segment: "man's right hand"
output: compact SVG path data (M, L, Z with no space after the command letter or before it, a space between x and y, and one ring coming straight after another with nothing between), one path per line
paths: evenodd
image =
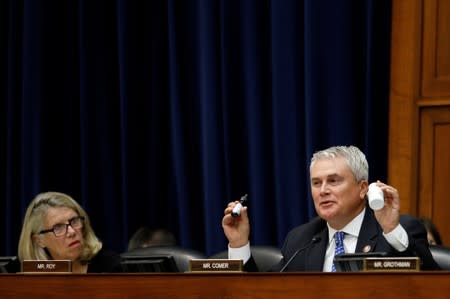
M234 207L239 201L230 202L227 207L224 211L224 216L222 220L222 226L224 230L225 235L229 242L229 246L232 248L238 248L246 245L249 241L250 226L247 211L247 207L245 206L242 208L239 216L233 217L231 213Z

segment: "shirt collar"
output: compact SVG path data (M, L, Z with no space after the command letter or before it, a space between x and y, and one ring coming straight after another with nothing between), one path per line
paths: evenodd
M351 235L357 238L359 234L359 232L361 228L366 208L365 208L342 229L339 231L344 231L346 234ZM328 228L329 240L329 244L334 238L334 234L338 231L334 229L327 223Z

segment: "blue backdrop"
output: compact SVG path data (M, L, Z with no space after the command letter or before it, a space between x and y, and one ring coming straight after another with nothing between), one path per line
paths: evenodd
M223 210L228 202L249 193L252 244L280 246L288 230L311 219L315 214L309 191L308 165L312 152L329 146L354 144L365 152L369 160L371 180L386 179L391 0L209 0L170 1L94 0L61 1L5 0L0 5L2 49L1 54L3 80L1 84L0 162L1 166L0 255L15 255L23 216L27 205L37 193L51 190L69 193L84 206L92 219L95 231L109 249L125 251L129 237L140 226L166 227L174 231L180 245L212 254L227 248L221 225Z

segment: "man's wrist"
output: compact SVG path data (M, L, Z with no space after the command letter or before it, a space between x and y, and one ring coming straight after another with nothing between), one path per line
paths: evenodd
M231 259L239 259L243 260L244 264L248 261L251 255L251 251L249 241L248 243L241 247L237 248L232 248L229 244L228 253L228 258Z
M243 240L245 241L229 242L229 247L232 248L240 248L247 245L249 242L249 240Z

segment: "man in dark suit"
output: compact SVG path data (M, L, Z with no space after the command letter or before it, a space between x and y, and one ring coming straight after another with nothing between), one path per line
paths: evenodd
M315 153L311 159L310 168L311 191L318 217L307 223L295 228L289 232L282 248L283 259L273 267L272 271L323 271L328 272L336 270L333 264L336 246L342 247L336 243L335 233L344 232L343 249L345 253L366 252L383 252L390 256L418 256L421 260L421 269L425 270L440 269L431 256L428 246L426 230L419 220L413 217L400 215L400 199L397 190L391 186L378 181L375 183L381 189L384 195L384 205L381 209L374 211L367 205L368 179L368 165L365 155L355 146L336 146ZM229 257L233 259L243 259L246 271L258 271L251 254L249 240L250 225L247 213L247 207L242 208L239 216L235 217L230 214L237 203L232 201L227 207L222 222L222 226L229 243Z

